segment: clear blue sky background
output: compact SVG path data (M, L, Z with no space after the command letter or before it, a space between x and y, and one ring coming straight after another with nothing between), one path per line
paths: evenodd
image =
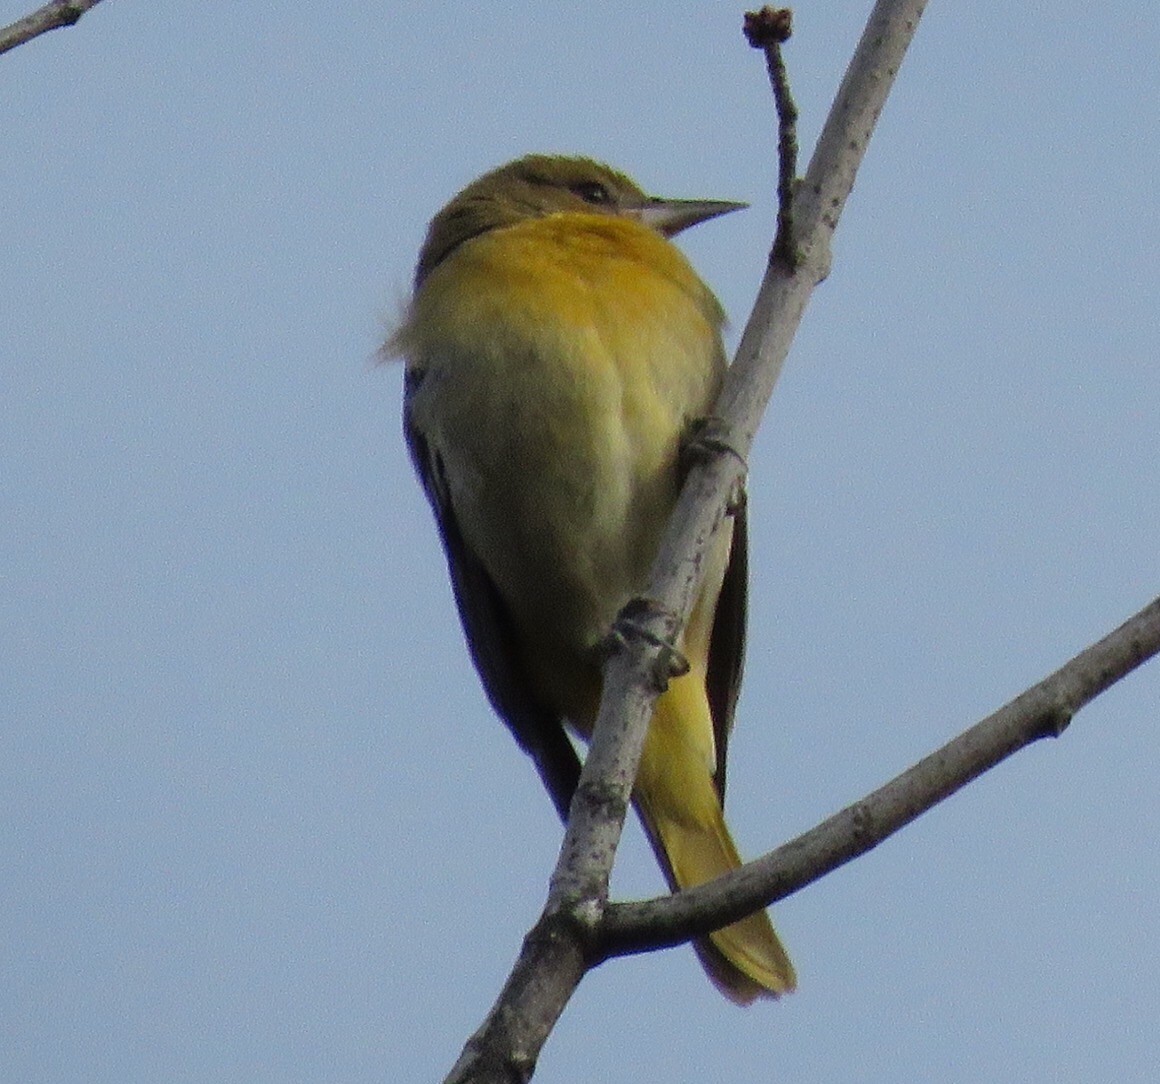
M561 832L533 771L488 709L461 642L439 546L399 437L400 370L370 360L404 298L426 221L464 182L527 150L574 150L612 161L659 194L748 199L753 209L691 231L683 245L740 326L759 280L773 218L773 120L763 61L741 41L741 4L159 3L107 0L81 21L0 59L0 1080L39 1084L438 1080L488 1008L540 904ZM1159 213L1160 7L1136 3L1038 5L933 2L918 34L837 234L833 275L815 295L752 461L752 640L730 774L730 817L744 852L767 850L874 787L1119 623L1160 591ZM687 948L607 965L585 980L542 1056L538 1081L1154 1081L1160 1053L1159 665L1153 663L1081 714L1063 740L1029 749L867 856L775 908L802 979L795 997L740 1012L714 993ZM870 1L799 4L789 55L808 156ZM634 824L615 875L620 895L653 894L662 882ZM3 0L4 23L30 5Z

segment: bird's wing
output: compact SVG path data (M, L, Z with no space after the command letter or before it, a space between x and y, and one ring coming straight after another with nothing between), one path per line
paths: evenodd
M733 514L733 530L729 560L716 607L710 640L706 685L713 723L717 761L714 778L722 803L725 795L727 747L741 682L745 645L747 614L748 556L746 504L742 498Z
M489 573L462 536L439 458L412 421L410 402L423 377L421 372L408 371L405 384L404 411L404 435L415 467L435 516L447 559L453 590L469 650L492 706L508 726L520 746L531 756L562 821L567 822L570 803L579 779L581 764L565 730L562 719L539 703L530 694L531 685L517 651L517 635L513 619Z

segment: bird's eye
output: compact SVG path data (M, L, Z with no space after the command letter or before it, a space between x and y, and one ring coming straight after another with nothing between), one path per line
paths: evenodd
M611 195L605 186L598 182L591 181L589 182L581 182L571 187L571 191L585 202L595 205L606 205L611 203Z

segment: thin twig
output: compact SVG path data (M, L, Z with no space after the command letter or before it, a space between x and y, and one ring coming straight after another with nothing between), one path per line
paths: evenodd
M55 29L74 25L87 12L101 0L54 0L36 11L5 27L0 29L0 55L42 34Z
M1079 709L1160 651L1160 597L1107 636L1081 652L1060 669L877 790L785 845L712 883L657 900L608 906L601 928L602 952L610 956L652 950L699 936L795 892L869 850L998 763L1041 738L1059 736Z
M793 242L793 196L797 177L798 145L796 125L799 115L792 93L781 47L792 36L792 12L789 8L776 9L766 6L759 11L746 14L743 32L750 46L763 50L776 108L778 124L778 211L776 232L771 257L783 261L791 271L796 265L797 257Z

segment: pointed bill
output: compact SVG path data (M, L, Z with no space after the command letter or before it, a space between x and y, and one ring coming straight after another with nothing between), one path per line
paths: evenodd
M632 213L641 223L654 229L667 237L671 237L692 226L726 213L747 208L748 204L740 202L713 200L676 200L653 197Z

